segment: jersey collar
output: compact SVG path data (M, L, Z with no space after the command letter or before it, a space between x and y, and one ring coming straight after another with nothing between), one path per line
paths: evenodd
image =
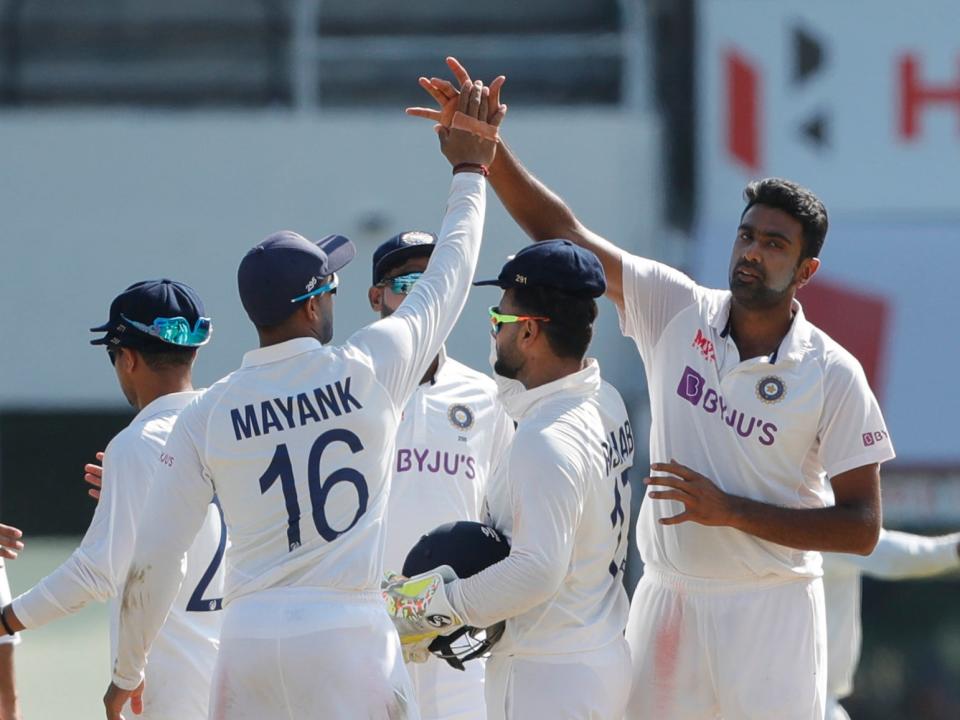
M777 349L770 357L770 363L775 364L783 361L798 362L812 347L811 340L813 325L807 321L803 312L801 303L794 298L792 305L794 316L790 327ZM708 318L709 325L723 338L729 336L729 319L733 293L725 292L722 301L714 305Z
M542 402L557 396L589 395L597 391L601 385L600 366L595 359L588 357L585 368L577 372L530 390L523 389L519 382L497 383L500 388L510 387L510 391L500 394L500 398L508 414L516 421L520 421Z
M181 410L187 406L193 399L203 392L200 390L193 390L166 394L156 398L138 412L133 421L134 422L140 421L152 416L172 410Z
M323 347L317 339L310 337L300 337L276 344L251 350L244 354L241 367L249 367L262 365L286 359L301 354L319 349Z

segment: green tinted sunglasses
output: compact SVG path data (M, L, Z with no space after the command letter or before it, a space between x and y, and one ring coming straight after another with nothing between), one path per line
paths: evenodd
M503 324L515 323L528 320L536 320L544 322L550 322L549 318L540 316L501 314L497 306L491 306L488 310L489 316L493 327L491 331L494 336L498 334Z

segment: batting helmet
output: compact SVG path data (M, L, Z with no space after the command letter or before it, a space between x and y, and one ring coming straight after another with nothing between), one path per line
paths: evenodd
M442 565L449 565L461 579L467 578L504 559L509 555L510 547L506 539L492 527L473 521L459 521L440 526L423 536L407 555L403 567L403 575L410 577L432 570ZM461 627L449 635L438 636L429 646L430 651L456 669L464 670L464 662L486 655L491 647L500 639L505 628L505 621L488 628Z

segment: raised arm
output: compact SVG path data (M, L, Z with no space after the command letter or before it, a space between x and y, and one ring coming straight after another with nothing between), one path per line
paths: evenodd
M622 249L585 227L563 200L526 169L502 140L490 169L489 180L502 203L518 225L535 241L551 239L568 239L595 253L603 265L607 283L606 296L622 309L623 305L622 274ZM409 114L434 120L443 125L450 116L450 110L458 92L453 84L438 78L420 78L420 84L441 106L440 111L427 108L411 108L407 110ZM461 85L471 80L468 72L455 58L449 57L446 62ZM491 108L500 106L499 90L503 83L503 75L491 82Z
M492 161L497 148L494 140L462 130L439 127L438 132L442 151L453 168L454 175L439 238L425 272L395 313L362 329L350 337L346 346L359 350L372 366L378 378L399 408L404 405L451 331L465 304L476 266L482 235L486 201L485 181L482 172ZM461 113L475 119L488 114L489 91L480 85L465 86L459 98ZM502 113L493 117L491 125L499 124Z

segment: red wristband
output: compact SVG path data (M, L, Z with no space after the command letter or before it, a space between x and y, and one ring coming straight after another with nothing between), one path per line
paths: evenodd
M482 164L477 163L463 162L455 165L452 170L453 175L463 171L471 171L478 172L485 177L489 177L489 170L487 166Z

